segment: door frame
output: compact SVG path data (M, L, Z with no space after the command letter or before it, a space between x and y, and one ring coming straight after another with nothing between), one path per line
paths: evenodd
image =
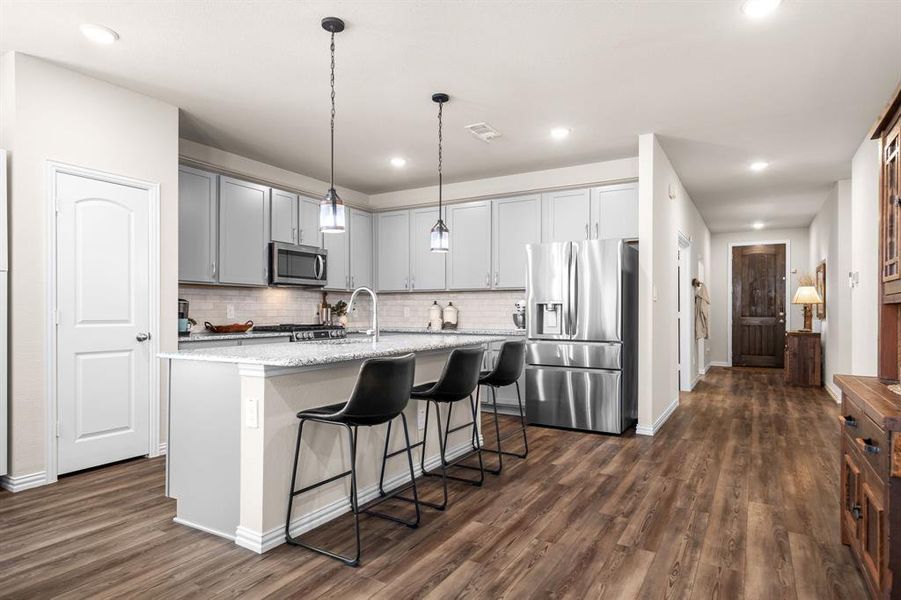
M733 267L732 262L733 248L740 247L762 245L785 245L786 250L785 273L785 283L786 331L789 331L791 303L790 305L791 283L791 241L787 239L774 240L739 242L729 242L727 250L727 266L728 270L727 279L728 297L727 320L727 353L729 367L733 366L733 356L732 352L733 346L732 332L733 318Z
M677 311L679 358L683 360L677 361L677 367L679 383L679 390L688 392L692 391L698 377L692 369L692 341L694 337L694 307L692 289L692 261L693 257L691 237L679 232L677 242L677 271L678 275L677 288L680 296L677 300L677 307L682 309Z
M157 457L160 453L159 431L160 425L160 365L157 357L159 350L160 262L160 184L55 161L47 160L45 168L46 177L45 184L45 223L47 228L46 257L48 278L46 282L45 382L47 387L45 424L46 440L46 483L52 483L58 480L58 353L57 324L58 302L57 293L58 281L57 258L57 189L56 182L59 175L67 174L135 188L146 191L149 204L149 308L150 353L149 366L150 388L149 406L148 457Z

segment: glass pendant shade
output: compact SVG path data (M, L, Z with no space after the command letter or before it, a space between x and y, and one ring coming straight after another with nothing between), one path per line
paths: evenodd
M449 231L441 218L432 228L430 234L430 251L444 253L448 252L449 248Z
M330 188L324 197L320 200L319 223L319 231L325 233L339 233L345 231L345 208L342 201L334 188Z

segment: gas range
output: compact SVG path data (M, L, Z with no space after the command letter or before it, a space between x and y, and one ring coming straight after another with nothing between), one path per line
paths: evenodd
M307 341L314 340L346 338L346 331L344 327L336 325L302 324L278 324L276 325L266 325L256 326L252 329L257 332L284 332L291 333L292 341Z

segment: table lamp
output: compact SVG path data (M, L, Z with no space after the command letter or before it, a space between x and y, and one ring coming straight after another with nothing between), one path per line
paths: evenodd
M821 304L823 300L812 282L806 281L802 281L798 288L792 301L792 304L798 304L803 305L804 325L802 331L812 331L812 304Z

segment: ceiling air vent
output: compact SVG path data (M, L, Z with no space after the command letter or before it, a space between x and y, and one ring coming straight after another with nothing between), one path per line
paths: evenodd
M465 126L465 128L477 138L487 143L491 142L494 139L501 136L501 133L490 125L484 122L481 122Z

